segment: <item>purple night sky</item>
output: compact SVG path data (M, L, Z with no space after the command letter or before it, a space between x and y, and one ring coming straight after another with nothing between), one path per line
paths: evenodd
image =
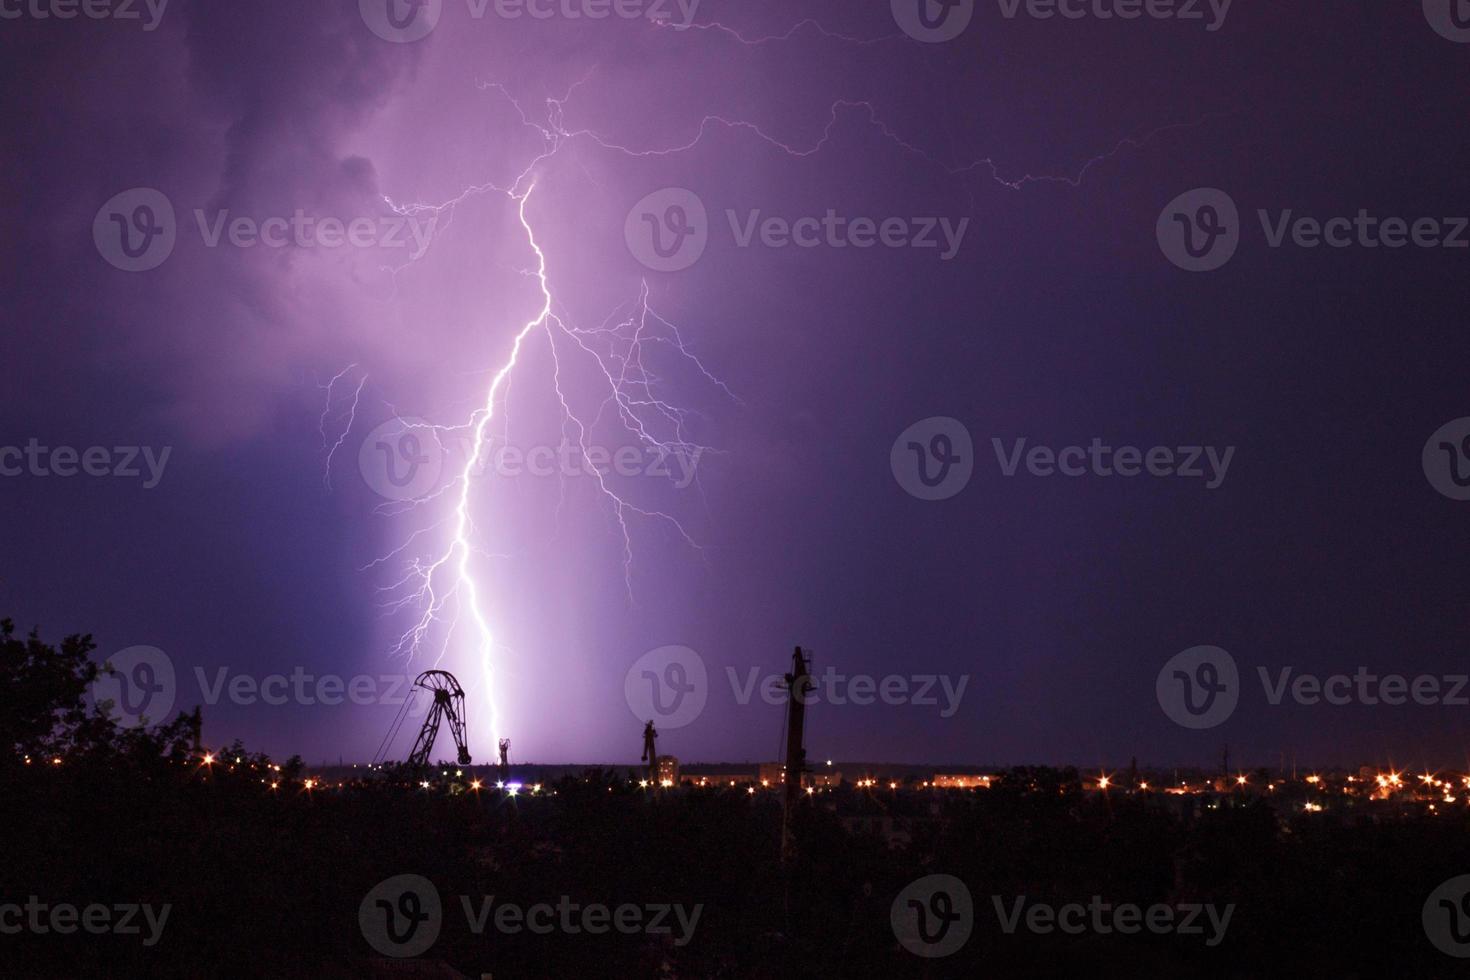
M444 666L467 687L471 751L488 762L495 734L512 737L514 759L633 763L642 723L625 699L625 674L644 653L674 643L696 650L708 672L707 706L687 727L664 727L659 749L689 761L775 758L782 708L734 696L728 676L783 671L796 643L844 675L966 678L957 711L917 704L817 705L806 741L815 758L978 763L1208 764L1227 741L1240 762L1466 764L1469 705L1270 704L1256 672L1470 674L1470 504L1435 492L1420 461L1427 438L1470 412L1467 249L1272 246L1256 213L1449 219L1470 213L1466 183L1470 48L1435 33L1418 4L1235 3L1216 31L1204 20L1037 17L982 0L960 38L923 44L900 32L887 0L702 0L687 31L637 18L475 17L469 0L443 0L435 30L412 44L377 37L356 0L168 3L158 22L34 16L33 0L0 0L1 107L2 447L172 447L161 479L20 474L0 478L0 613L49 637L91 631L103 657L138 644L165 650L178 673L176 709L204 705L206 739L319 760L368 760L398 709L385 704L210 704L196 676L387 675ZM375 492L359 461L371 432L397 415L464 430L543 297L516 197L534 185L523 211L544 261L555 317L530 329L487 428L522 449L577 437L557 394L607 453L639 445L608 393L616 389L657 439L703 445L694 483L615 474L630 551L611 500L595 478L491 474L470 481L468 567L495 644L488 683L462 592L450 598L412 661L393 652L424 609L404 579L453 544L453 450L439 496L405 507ZM1226 479L1004 476L993 444L1235 447ZM953 256L940 248L741 245L744 224L827 215L969 222ZM1232 653L1245 686L1233 717L1208 731L1181 728L1160 708L1154 681L1171 656L1204 643ZM1154 228L1170 199L1196 187L1223 188L1239 207L1241 243L1223 269L1188 273L1164 255ZM973 477L949 500L917 500L894 479L889 451L908 426L937 415L961 420L973 439ZM176 211L176 245L157 268L129 273L106 261L92 235L99 208L129 188L157 188ZM640 199L663 188L688 188L707 208L705 253L680 271L648 269L625 242L625 221ZM259 223L296 215L427 229L426 247L209 242L224 212ZM647 288L646 344L629 345L639 304Z

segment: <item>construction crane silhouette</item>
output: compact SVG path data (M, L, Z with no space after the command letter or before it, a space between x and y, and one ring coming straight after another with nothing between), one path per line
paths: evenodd
M810 675L812 658L798 646L793 653L791 671L783 676L788 693L788 714L786 724L787 731L782 816L782 863L791 861L796 855L796 842L791 826L793 810L800 798L802 777L807 770L804 742L805 709L814 684Z
M651 784L657 782L657 768L658 770L656 743L658 734L651 719L645 726L643 737L643 753L641 761L647 762L648 780Z
M412 768L426 768L442 723L447 718L448 726L457 748L458 765L469 765L472 761L467 745L464 702L464 693L457 679L447 671L432 670L421 673L414 683L412 691L425 690L433 699L405 765ZM405 702L374 758L374 764L381 762L404 720L413 701L411 696Z

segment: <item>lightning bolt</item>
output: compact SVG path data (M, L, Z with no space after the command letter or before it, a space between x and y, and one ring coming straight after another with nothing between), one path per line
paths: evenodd
M367 373L354 362L337 373L324 385L318 385L319 390L325 391L323 411L319 419L318 430L321 436L325 459L323 478L323 488L328 491L332 490L331 479L332 463L336 453L349 434L355 422L361 396L368 379ZM360 376L346 408L333 415L333 407L336 400L336 388L339 382L346 380L353 372L358 372ZM341 424L341 430L330 444L327 429L329 423Z
M633 518L666 523L695 552L703 549L676 516L637 505L612 485L603 469L589 464L589 434L606 417L615 418L640 444L659 453L683 458L693 473L701 456L718 451L695 440L689 430L691 414L660 395L660 377L647 366L643 352L653 346L667 347L692 366L705 381L737 403L739 399L690 348L676 324L653 309L647 280L641 282L637 298L596 326L578 327L558 307L549 282L548 263L529 213L536 185L533 175L537 166L561 149L567 134L559 128L560 99L548 99L548 126L534 125L521 109L522 119L542 132L549 144L507 187L490 183L468 187L453 199L436 205L387 203L400 214L448 213L470 196L490 192L505 193L515 204L517 218L533 261L530 272L540 298L536 310L512 336L509 353L491 375L483 402L463 426L442 427L400 420L407 427L426 428L441 445L462 436L468 444L462 468L447 486L409 505L415 507L447 496L454 502L450 517L414 532L402 546L367 567L406 557L406 573L382 588L389 611L413 608L418 613L391 650L410 659L429 654L440 660L450 651L457 627L469 630L473 654L480 668L492 741L503 735L503 715L496 699L496 655L499 650L475 572L475 558L511 558L481 550L472 509L477 474L487 465L498 423L503 423L507 391L526 346L537 333L544 334L552 360L552 385L561 408L563 448L572 448L609 509L621 539L625 589L633 602ZM576 409L562 383L563 358L578 354L599 370L605 388L594 415L588 418ZM427 559L412 552L420 538L442 532L445 545ZM561 484L564 504L566 473L561 473Z
M478 89L500 94L542 142L542 150L507 184L472 184L442 204L385 202L401 215L432 214L447 230L460 203L485 193L503 194L511 200L529 252L538 299L534 313L514 332L508 353L491 374L483 401L463 424L452 426L403 422L424 429L441 449L461 442L467 445L461 469L446 485L403 507L414 509L445 501L452 504L447 515L412 532L398 547L368 564L366 570L402 561L403 574L379 588L387 615L413 610L410 623L391 646L390 654L441 662L463 629L480 669L492 741L504 735L504 720L496 695L498 645L475 568L476 559L506 560L515 556L483 550L473 513L475 479L487 463L495 437L506 434L506 401L512 378L528 344L538 335L545 338L552 365L551 385L560 405L563 448L572 448L591 476L621 538L624 581L629 601L633 601L633 520L665 523L692 550L703 553L700 545L674 515L639 506L617 490L598 467L588 466L589 432L610 417L645 448L694 462L715 450L696 441L690 431L691 414L661 395L662 380L643 359L647 349L665 347L694 368L705 382L738 404L740 399L694 353L675 324L651 307L649 283L642 281L636 298L595 326L576 326L554 297L545 254L529 212L539 166L576 140L631 157L660 157L693 151L715 128L743 132L798 161L826 149L843 120L854 116L905 152L917 156L954 179L978 172L1013 192L1037 182L1078 186L1093 167L1129 148L1140 148L1167 131L1197 127L1214 115L1185 123L1172 123L1119 142L1069 174L1006 176L991 157L947 163L906 138L868 101L835 99L819 134L798 144L776 136L755 122L711 114L703 117L690 137L661 146L633 147L589 127L570 128L565 124L567 102L597 72L596 66L559 96L545 97L542 118L535 118L502 82L476 82ZM843 44L864 46L904 39L897 34L865 39L834 33L808 18L782 33L752 38L720 23L688 25L685 29L709 32L749 47L788 42L804 32ZM563 358L577 357L599 369L603 394L593 417L583 417L563 386ZM367 374L361 371L345 427L327 451L328 466L353 424ZM351 364L325 385L328 406L320 423L324 446L334 388L360 369ZM565 472L557 516L565 502ZM394 505L383 506L384 513L399 513ZM416 264L418 256L392 275Z

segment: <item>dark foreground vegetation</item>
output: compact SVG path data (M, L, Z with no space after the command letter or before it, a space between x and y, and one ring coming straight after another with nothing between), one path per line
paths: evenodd
M93 666L86 637L53 646L0 629L0 907L0 929L0 975L22 977L434 976L613 977L1448 976L1465 968L1427 941L1420 910L1439 882L1470 870L1470 827L1462 814L1350 823L1329 814L1285 815L1258 798L1185 816L1144 798L1085 793L1073 770L1011 769L990 790L883 794L854 787L805 797L795 819L796 858L782 872L779 794L732 789L648 790L626 771L596 771L517 793L436 773L427 790L403 773L342 785L307 785L296 761L276 763L237 744L202 759L197 712L152 729L119 730L85 703ZM1227 929L1213 946L1207 922L1201 934L1036 931L1004 925L1016 904L1086 905L1096 896L1110 904L1233 906ZM973 900L973 930L959 951L941 959L922 959L900 944L890 918L895 899L911 882L937 873L964 881ZM359 910L380 881L407 873L429 880L442 901L442 928L430 948L413 960L384 957L365 938ZM493 908L544 905L700 909L691 933L670 916L671 932L498 929ZM137 934L57 928L44 911L34 929L26 905L77 907L139 905L170 911L155 935L140 914ZM492 895L491 914L477 934L474 917ZM869 831L902 826L906 844Z

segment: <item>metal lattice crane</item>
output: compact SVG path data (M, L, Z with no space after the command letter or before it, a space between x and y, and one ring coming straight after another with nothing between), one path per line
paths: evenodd
M424 689L432 694L433 700L407 761L409 767L426 767L438 735L441 722L447 717L450 731L458 748L458 764L469 765L472 760L467 748L463 691L455 677L446 671L431 670L423 673L416 679L414 687Z

